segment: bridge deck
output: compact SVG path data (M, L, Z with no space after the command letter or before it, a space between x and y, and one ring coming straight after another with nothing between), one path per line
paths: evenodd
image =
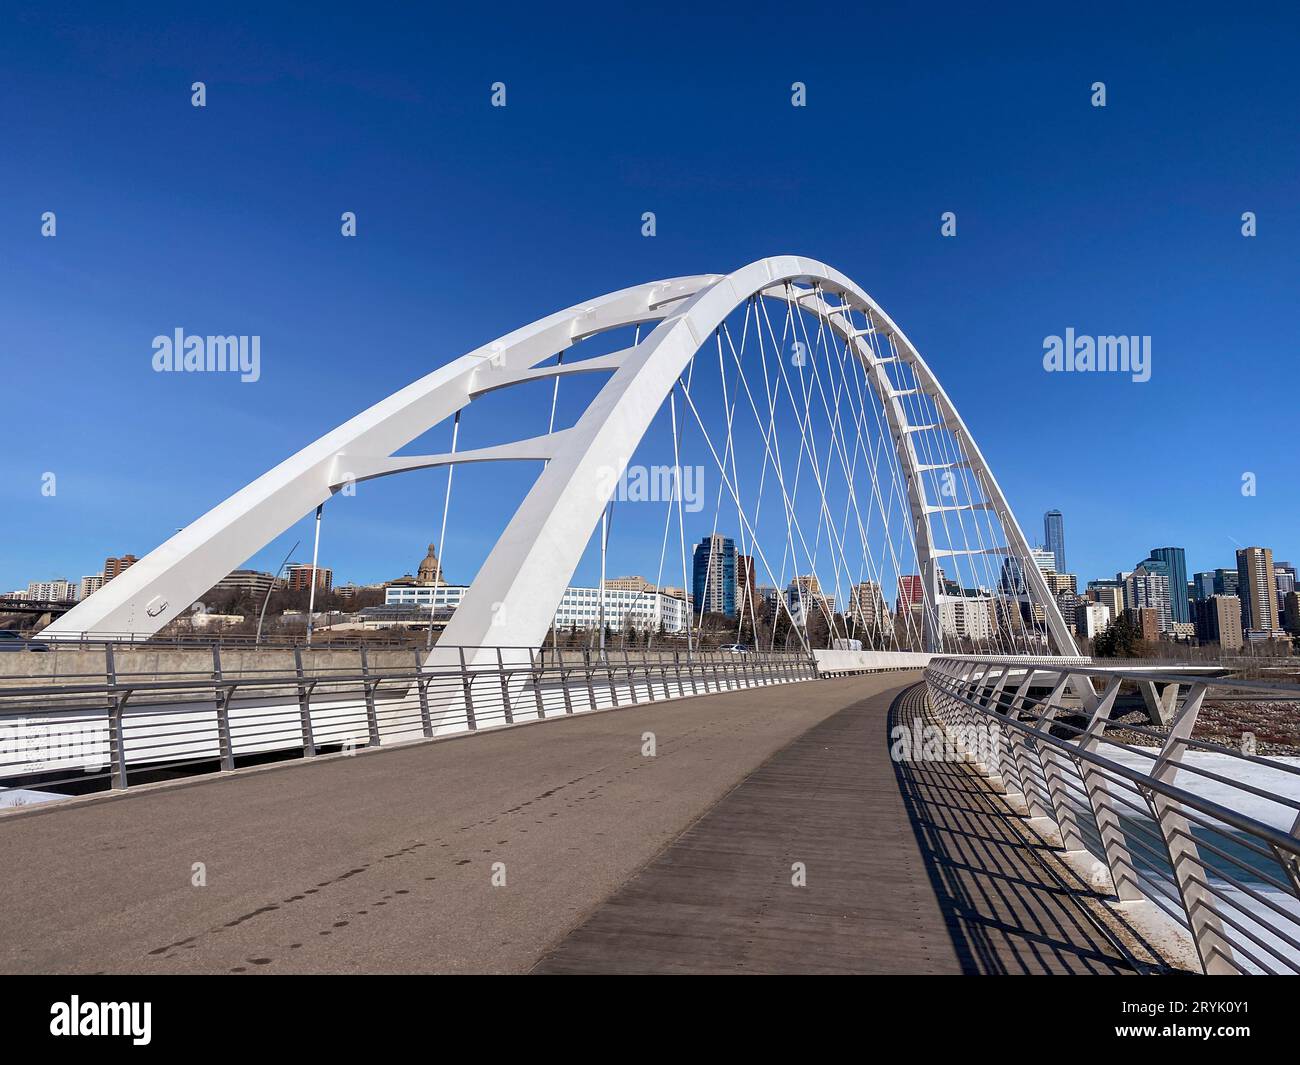
M1128 962L1031 850L1023 849L974 775L955 765L894 766L887 754L887 714L900 714L904 677L893 675L842 679L668 702L441 742L217 778L0 819L0 880L7 907L0 951L1 971L287 972L512 971L1124 971ZM807 863L808 887L789 886L793 861ZM656 734L657 757L640 755L646 731ZM506 886L492 887L494 862L505 863ZM206 887L192 886L195 862L205 865Z

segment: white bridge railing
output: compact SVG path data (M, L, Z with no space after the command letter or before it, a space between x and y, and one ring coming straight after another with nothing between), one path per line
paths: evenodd
M215 650L208 674L115 674L94 682L50 683L38 677L0 679L0 807L102 790L189 772L232 770L240 764L405 742L585 712L812 679L818 674L807 654L646 651L595 651L525 648L463 648L438 645L434 664L383 669L369 666L363 653L360 667L311 670L297 651L293 673L254 669L224 670Z
M1246 731L1235 748L1196 737L1196 725L1207 705L1257 700L1280 703L1276 711L1294 721L1300 687L1212 679L1191 672L1113 669L1067 660L935 657L924 672L931 710L1015 806L1056 839L1070 863L1123 903L1151 902L1189 934L1206 973L1300 973L1300 758L1259 755L1257 738ZM1111 721L1121 693L1140 684L1160 686L1164 725ZM978 747L963 739L980 736Z

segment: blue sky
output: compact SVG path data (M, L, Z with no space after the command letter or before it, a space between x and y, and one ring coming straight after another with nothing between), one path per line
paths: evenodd
M1232 565L1235 545L1264 544L1280 559L1300 557L1294 435L1300 218L1300 16L1292 9L1091 6L1064 14L982 8L806 9L748 4L723 13L680 4L628 13L622 5L542 10L498 5L443 13L377 4L286 12L96 5L7 7L0 21L0 345L9 428L0 455L0 590L98 571L105 555L144 552L301 446L444 361L553 310L650 278L732 269L767 255L794 251L824 260L860 282L909 333L963 414L1034 543L1050 506L1065 512L1069 567L1085 580L1132 567L1153 545L1185 545L1189 571ZM339 580L380 581L414 568L441 520L442 474L426 472L377 484L328 523L321 556ZM259 382L151 372L151 338L174 330L262 336ZM1043 338L1073 328L1080 333L1152 336L1152 379L1043 372ZM527 480L516 471L459 496L445 556L453 580L472 574ZM310 522L301 522L251 562L272 569L299 537L309 558ZM489 107L491 82L507 83L508 107ZM342 211L357 212L357 238L339 236ZM808 107L789 106L793 81L807 83ZM43 211L57 212L58 237L39 235ZM192 81L207 83L208 107L190 106ZM640 236L641 212L657 213L658 236ZM1257 213L1259 236L1241 236L1241 212ZM938 232L944 210L958 214L957 238ZM1107 107L1090 106L1091 84L1106 82ZM41 495L43 473L57 474L57 495ZM1257 495L1242 496L1242 473L1256 474ZM653 568L629 554L613 570Z

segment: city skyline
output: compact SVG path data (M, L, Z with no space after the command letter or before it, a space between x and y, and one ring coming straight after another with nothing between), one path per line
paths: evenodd
M1113 572L1115 527L1134 545L1180 542L1194 571L1221 565L1239 543L1283 544L1297 517L1288 450L1242 432L1227 446L1205 440L1193 413L1223 364L1204 336L1226 335L1262 376L1287 382L1294 342L1285 319L1297 211L1289 187L1300 157L1294 141L1266 135L1289 119L1288 93L1240 98L1261 68L1294 81L1282 40L1237 24L1212 40L1149 11L1128 13L1133 39L1064 16L1047 32L1074 40L1073 59L1044 67L1040 41L1005 37L972 13L923 29L892 13L874 15L870 32L966 51L997 43L997 68L934 70L919 85L901 47L877 58L876 117L909 165L891 173L854 145L828 166L791 166L791 158L818 158L843 119L830 101L862 92L843 74L792 58L787 44L821 42L812 26L790 25L779 43L744 23L735 27L746 62L690 85L653 75L647 60L603 47L637 25L629 14L588 29L598 91L578 77L558 78L535 59L561 31L541 18L526 41L501 42L490 56L461 46L481 29L416 15L400 40L358 25L344 44L271 12L255 63L226 31L184 11L170 16L174 34L193 39L183 53L125 32L70 43L45 26L0 40L0 84L15 106L9 148L31 165L6 176L4 317L11 393L52 396L70 379L112 374L114 400L86 405L76 422L14 440L0 464L0 505L25 530L0 553L0 588L85 569L87 528L110 550L146 553L225 496L371 402L484 341L482 318L499 333L538 315L648 277L730 269L779 249L812 254L863 278L939 370L1027 531L1050 505L1069 515L1069 567L1083 575ZM436 471L363 486L356 506L329 515L321 550L344 579L368 584L439 524L442 480ZM1038 429L1007 413L1007 381L1025 408L1084 412L1142 404L1162 415L1089 440L1086 472L1062 477L1064 457L1024 443ZM1043 341L1073 329L1152 337L1152 377L1043 372ZM152 339L175 331L261 337L258 380L154 372ZM494 495L522 498L529 471L505 468L447 531L446 565L469 580L505 521ZM604 130L608 115L658 115L679 114L672 143L618 147ZM1107 487L1134 453L1169 451L1179 455L1121 501ZM532 133L555 113L578 111L594 137L561 149ZM311 542L310 513L243 565L271 571L295 541ZM851 211L824 208L864 173L874 191ZM954 185L947 162L955 145L986 181ZM623 570L653 548L651 535L611 550ZM721 124L691 107L701 91L716 94L729 118ZM1081 155L1131 163L1076 172L1057 165ZM1177 39L1180 67L1152 54L1146 38ZM499 76L510 85L510 106L492 110L489 89ZM1089 87L1103 76L1112 90L1106 108L1091 106ZM209 88L206 108L190 107L190 85L201 73ZM808 106L789 107L790 84L807 76ZM1205 138L1235 149L1204 166ZM493 442L467 418L462 445ZM357 237L339 235L341 212L356 213ZM866 236L897 253L882 259L861 249ZM41 237L40 215L57 213L57 237ZM1256 238L1240 233L1244 210L1260 219ZM734 170L735 143L752 153L751 168ZM574 579L590 581L596 553L589 550ZM1197 74L1211 68L1225 79L1211 92ZM1163 150L1146 153L1156 112ZM955 212L956 237L941 235L940 217ZM159 138L174 146L142 171ZM657 216L656 236L641 236L645 211ZM302 83L303 53L313 55L310 91ZM387 58L381 75L366 60L380 48ZM1044 164L1068 179L1039 181Z

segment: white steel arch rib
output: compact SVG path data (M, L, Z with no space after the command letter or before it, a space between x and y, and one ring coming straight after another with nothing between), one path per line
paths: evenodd
M941 511L926 499L912 424L867 334L888 338L930 395L946 429L956 437L984 482L990 507L1002 525L1008 550L1027 561L1030 549L997 482L953 404L910 341L865 291L836 270L810 258L781 256L759 260L728 275L699 275L637 286L561 311L470 352L392 395L315 441L196 520L44 630L47 637L121 633L150 635L346 483L400 471L462 462L514 458L545 458L546 464L489 555L442 636L443 646L526 648L540 644L596 524L636 446L697 350L737 307L756 294L792 300L821 315L862 361L883 406L906 482L922 575L931 603L937 602L939 552L932 543L930 516ZM459 454L395 456L395 452L487 392L526 380L601 370L611 376L574 426L542 437ZM654 330L633 347L583 362L538 366L586 337L620 327L657 321ZM1053 643L1061 654L1078 653L1038 567L1022 564L1032 598L1042 606ZM938 650L938 635L927 618L927 645ZM855 327L850 313L860 313L871 323L867 331Z

